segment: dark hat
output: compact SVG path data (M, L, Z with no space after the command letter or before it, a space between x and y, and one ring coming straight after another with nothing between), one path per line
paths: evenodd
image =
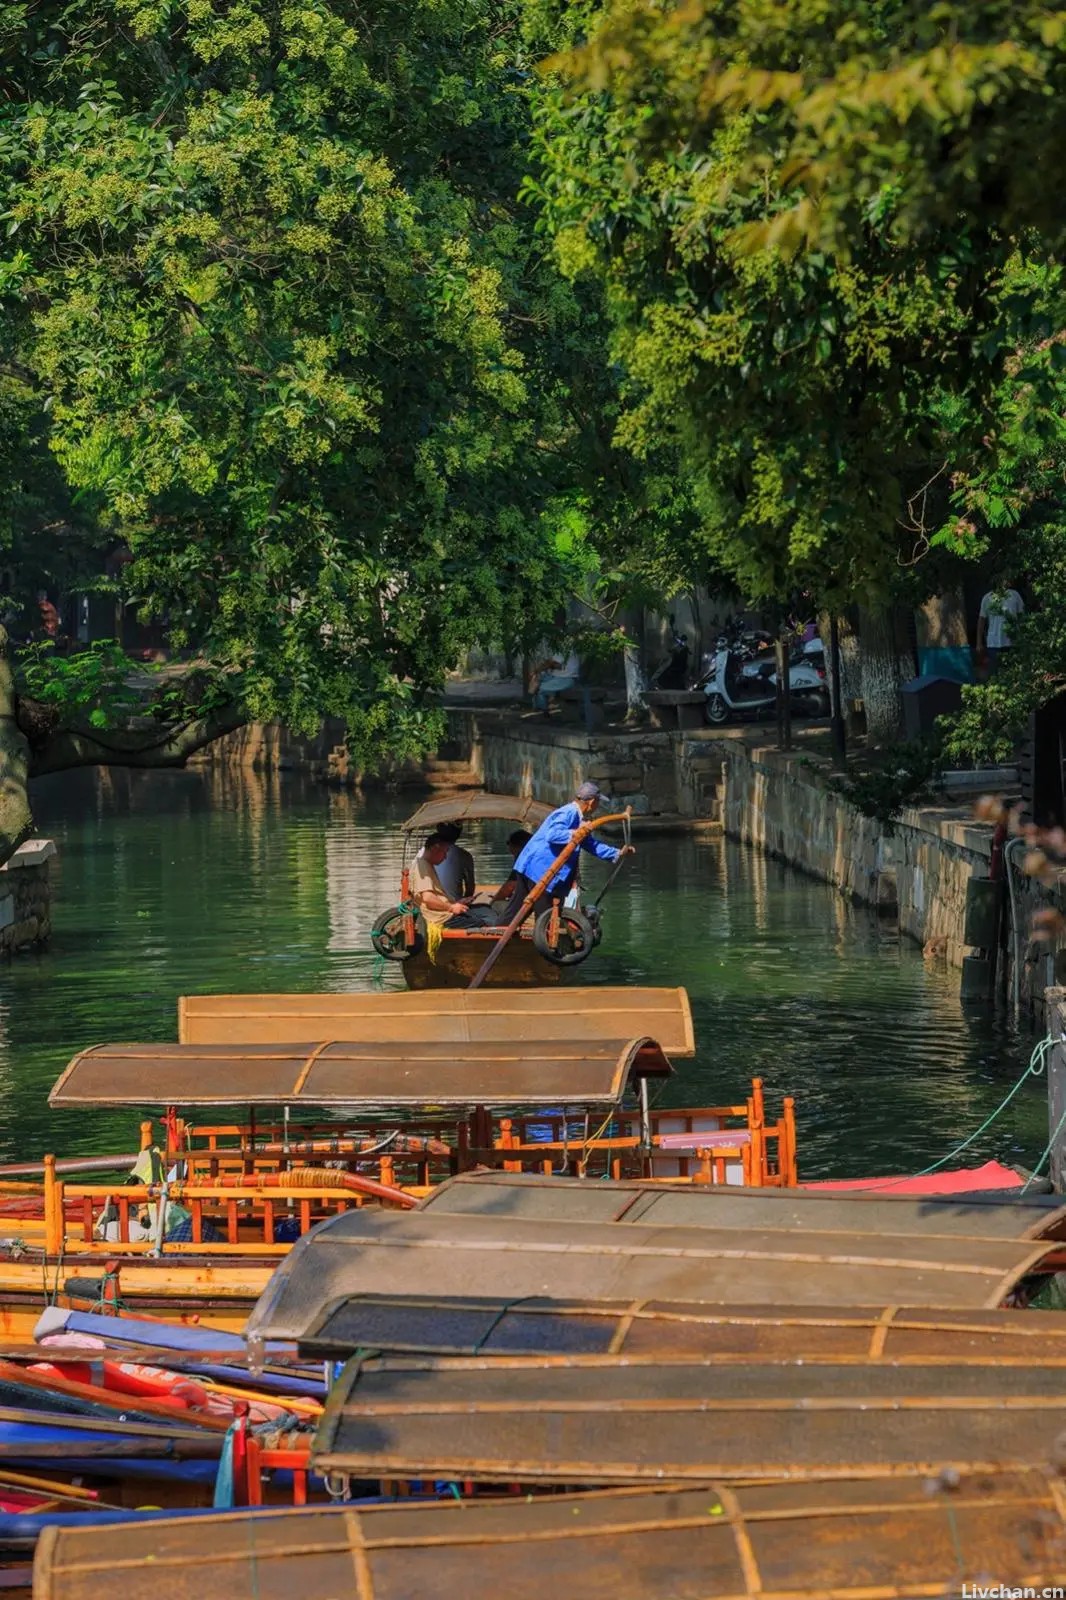
M603 799L602 792L594 782L586 781L581 784L576 792L576 798L580 800Z

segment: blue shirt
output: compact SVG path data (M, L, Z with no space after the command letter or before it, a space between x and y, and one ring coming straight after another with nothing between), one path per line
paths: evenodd
M534 883L538 882L564 847L570 843L573 832L585 822L577 802L571 802L552 811L544 820L516 858L515 869ZM580 848L604 860L615 861L620 853L618 849L598 840L593 833L582 841ZM549 883L548 889L553 890L569 879L576 863L572 855L562 869Z

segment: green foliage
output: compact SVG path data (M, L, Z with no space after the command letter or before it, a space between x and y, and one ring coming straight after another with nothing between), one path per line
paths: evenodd
M984 247L1003 264L1017 236L1033 228L1057 249L1063 238L1063 220L1052 175L1061 171L1066 150L1066 14L1031 0L936 0L796 0L770 7L761 0L691 0L669 7L652 0L610 0L577 64L585 85L644 101L644 122L654 150L684 145L699 161L746 122L729 172L714 174L718 198L725 207L766 185L778 202L760 215L736 216L735 241L742 247L862 254L866 234L890 220L894 238L918 259L942 253L945 233L961 235L960 272L970 271L960 218L986 228Z
M1003 587L1020 586L1026 591L1027 614L1011 621L1012 648L1001 656L995 676L965 687L963 709L952 721L946 747L953 760L1009 762L1031 713L1066 688L1066 627L1061 600L1066 588L1066 342L1061 331L1019 342L984 414L985 434L968 454L959 454L953 479L953 512L933 535L932 544L985 563ZM1039 307L1043 324L1061 328L1063 312L1063 275L1057 264L1041 267L1017 261L1007 276L1009 290L1017 284ZM957 399L945 413L946 430L960 422L959 435L974 437L973 418L966 418Z
M0 129L0 203L8 250L0 266L0 314L25 408L95 528L129 544L128 592L146 614L165 618L175 645L200 647L222 669L240 673L248 714L308 730L329 712L346 717L361 756L418 748L438 732L428 695L468 644L544 635L561 599L579 580L545 510L576 483L570 448L581 443L560 351L575 334L574 298L549 267L518 197L532 80L514 11L487 0L417 0L405 7L312 0L298 7L188 0L74 0L28 12L7 53L8 112Z
M58 653L52 641L28 644L17 651L15 660L16 682L20 693L68 718L101 730L140 711L143 696L135 686L132 675L138 667L119 646L109 641L67 656Z
M852 763L846 777L828 777L828 786L863 814L882 823L886 833L890 835L901 812L906 808L932 799L944 765L943 741L939 736L916 741L882 746L874 756Z
M906 502L937 470L941 447L939 395L965 395L970 423L1000 370L1005 344L1002 252L987 254L985 234L950 221L913 249L900 229L902 203L889 192L865 210L855 235L810 248L793 221L795 177L784 156L791 101L780 100L775 76L796 59L819 59L820 24L805 4L770 12L755 0L712 6L609 5L591 13L589 44L556 64L571 80L566 88L549 79L537 109L538 178L530 184L566 274L599 285L610 318L622 400L614 441L643 461L660 452L678 451L697 511L700 545L749 598L783 599L802 588L830 604L881 604L893 593L914 541L902 515ZM1009 311L1013 327L1029 316L1029 301L1019 290Z

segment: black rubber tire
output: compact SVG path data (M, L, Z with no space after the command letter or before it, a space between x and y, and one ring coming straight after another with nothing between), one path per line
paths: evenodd
M389 960L402 961L424 950L425 939L419 921L415 922L414 942L410 947L403 942L403 920L405 913L401 907L395 906L380 914L371 928L371 943L377 954Z
M586 960L597 942L592 922L577 908L561 908L559 915L559 938L556 947L552 948L547 940L553 909L549 907L536 918L533 930L533 944L539 954L554 964L561 966L575 966Z
M714 727L723 725L730 719L730 709L721 694L713 694L707 697L704 710L706 723Z

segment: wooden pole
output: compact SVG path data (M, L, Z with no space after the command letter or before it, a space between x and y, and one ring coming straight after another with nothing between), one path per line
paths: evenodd
M506 927L467 988L473 990L479 988L510 940L527 917L534 904L581 844L596 828L627 820L631 817L631 808L627 807L623 813L609 815L584 823L575 830L570 840L539 880L526 895L517 914Z
M58 1258L62 1252L64 1219L60 1184L56 1176L56 1157L47 1154L44 1159L44 1224L46 1257Z
M839 620L834 610L830 620L830 666L831 688L831 729L834 765L843 769L846 759L846 731L841 696L841 677Z

